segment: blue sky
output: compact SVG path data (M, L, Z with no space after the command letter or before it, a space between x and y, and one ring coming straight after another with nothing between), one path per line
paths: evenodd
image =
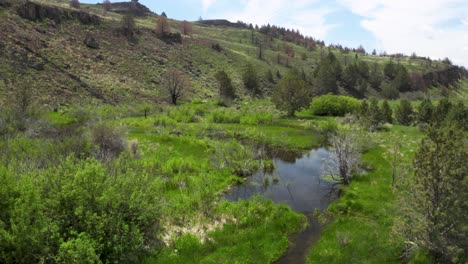
M414 52L422 56L428 56L434 59L449 57L455 63L468 67L468 0L462 0L287 0L148 0L140 0L140 2L159 14L164 11L169 17L181 20L197 20L201 15L204 19L223 18L233 21L241 20L247 22L260 25L268 23L298 29L306 34L323 40L327 43L341 44L350 47L356 47L362 44L369 52L374 49L391 53L401 52L407 54ZM97 3L101 0L82 0L83 3Z

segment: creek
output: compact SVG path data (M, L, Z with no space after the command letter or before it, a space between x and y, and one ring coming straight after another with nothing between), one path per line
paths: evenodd
M337 197L338 193L333 187L333 183L322 179L324 161L329 157L329 152L324 148L318 148L305 153L301 153L285 151L280 151L272 154L275 166L275 170L272 172L259 171L248 178L242 184L232 187L223 197L230 201L236 201L240 199L248 199L254 196L259 195L278 203L286 203L294 210L299 213L305 214L309 222L309 226L301 232L290 237L291 244L286 254L279 259L276 263L301 264L306 263L307 256L314 242L318 240L322 228L312 213L317 209L323 211Z

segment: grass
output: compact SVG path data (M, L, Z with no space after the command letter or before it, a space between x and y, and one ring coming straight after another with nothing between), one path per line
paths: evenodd
M404 168L410 164L423 133L412 127L395 126L388 132L381 132L373 134L372 141L376 144L364 156L364 162L370 169L369 174L355 177L352 183L343 189L343 195L329 207L328 211L334 216L332 222L325 229L319 242L313 247L309 256L308 263L400 263L399 257L401 252L401 241L392 235L393 220L396 216L394 191L392 187L390 156L390 149L395 142L401 142L400 168Z

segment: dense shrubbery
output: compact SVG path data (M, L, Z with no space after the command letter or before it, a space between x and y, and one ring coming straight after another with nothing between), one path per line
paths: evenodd
M80 160L72 156L63 159L65 153L56 153L61 149L59 142L40 142L24 139L14 139L1 146L3 154L9 153L1 156L2 163L7 165L0 165L1 196L0 231L0 247L4 249L0 255L0 263L22 263L55 262L64 263L137 262L139 257L150 247L156 246L160 242L156 236L159 225L159 180L139 166L127 154L112 162L112 173L101 163L95 159ZM18 144L22 144L28 150L26 154L22 151L13 152L8 150L18 149ZM41 154L33 155L35 150L41 150ZM27 146L20 142L26 140Z
M359 100L351 97L345 96L328 95L324 95L313 99L310 106L310 110L314 115L325 116L343 116L349 113L352 113L359 109L360 104Z

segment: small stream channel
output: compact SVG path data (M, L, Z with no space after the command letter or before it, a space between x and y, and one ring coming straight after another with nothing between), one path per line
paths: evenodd
M332 183L324 180L321 178L324 160L329 157L329 152L324 148L314 149L306 153L282 152L273 154L275 166L275 171L271 173L267 173L260 171L245 180L245 182L230 189L223 197L230 201L236 201L240 199L249 199L256 195L260 195L272 200L276 203L286 203L295 211L306 215L309 222L309 227L305 230L298 234L294 235L290 238L291 244L286 254L275 263L284 264L304 264L308 253L312 245L320 237L321 227L312 214L316 209L323 210L337 197L337 192L332 190Z

